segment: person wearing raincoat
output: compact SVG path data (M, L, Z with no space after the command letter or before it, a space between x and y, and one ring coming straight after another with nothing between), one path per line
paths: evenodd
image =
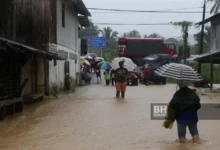
M124 68L124 63L125 62L121 61L119 63L119 67L121 68L116 69L115 72L116 89L116 98L119 98L121 92L121 97L124 98L125 96L126 89L127 83L127 79L128 73L129 75L128 69Z
M106 70L104 73L105 78L106 82L107 87L110 83L111 76L110 75L110 71L111 70L107 69Z
M179 88L180 88L174 95L168 106L166 119L162 125L166 128L172 128L172 125L176 119L177 123L178 134L180 142L185 142L186 137L186 128L188 127L192 137L194 143L196 143L199 139L199 133L197 127L198 118L197 111L201 108L200 99L194 90L188 88L188 86L187 82L183 81L178 81Z

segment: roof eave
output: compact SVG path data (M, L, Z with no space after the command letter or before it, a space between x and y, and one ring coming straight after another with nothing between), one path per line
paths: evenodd
M213 19L217 19L215 18L220 17L220 13L218 13L208 18L203 21L198 22L197 25L200 25L205 24L213 20Z
M88 17L84 16L78 16L78 18L79 22L82 27L86 27L90 26L90 23Z
M91 16L91 13L90 13L85 5L82 0L72 0L74 6L79 14L83 15L88 17Z

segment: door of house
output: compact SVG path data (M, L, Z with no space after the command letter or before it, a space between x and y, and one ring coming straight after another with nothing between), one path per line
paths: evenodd
M70 66L69 61L65 61L65 62L64 66L65 64L64 68L65 80L65 85L64 85L66 90L70 90Z
M32 94L37 94L37 62L36 57L34 57L31 63L31 82Z

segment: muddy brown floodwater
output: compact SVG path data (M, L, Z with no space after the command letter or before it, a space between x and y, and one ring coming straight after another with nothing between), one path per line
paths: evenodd
M141 85L133 87L128 87L125 100L117 100L114 98L115 94L115 88L111 86L107 87L103 85L94 84L79 89L76 93L59 99L40 102L33 105L26 105L23 113L12 116L8 116L5 121L0 123L0 149L5 150L144 150L148 149L153 150L197 150L220 149L220 121L199 121L199 130L202 140L197 144L192 144L189 133L187 133L188 142L182 145L176 141L177 137L176 123L171 130L162 128L162 121L153 121L150 117L150 103L168 103L175 91L175 85L157 85L145 86ZM203 103L208 102L214 103L220 101L216 99L211 100L206 96L201 97Z

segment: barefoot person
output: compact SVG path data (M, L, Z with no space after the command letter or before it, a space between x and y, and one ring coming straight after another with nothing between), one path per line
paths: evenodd
M124 98L125 96L126 89L127 83L128 70L125 68L124 67L124 63L125 62L121 61L119 63L119 67L121 67L115 70L115 75L116 89L117 93L116 91L116 97L119 98L121 92L121 97Z
M189 88L187 82L183 81L178 81L179 88L180 88L174 95L168 106L168 112L164 126L166 128L171 128L170 126L176 119L177 123L178 134L180 142L185 142L186 136L186 128L188 127L194 143L198 142L199 138L199 135L197 127L198 118L197 111L201 107L200 100L200 99L196 93L196 92Z

